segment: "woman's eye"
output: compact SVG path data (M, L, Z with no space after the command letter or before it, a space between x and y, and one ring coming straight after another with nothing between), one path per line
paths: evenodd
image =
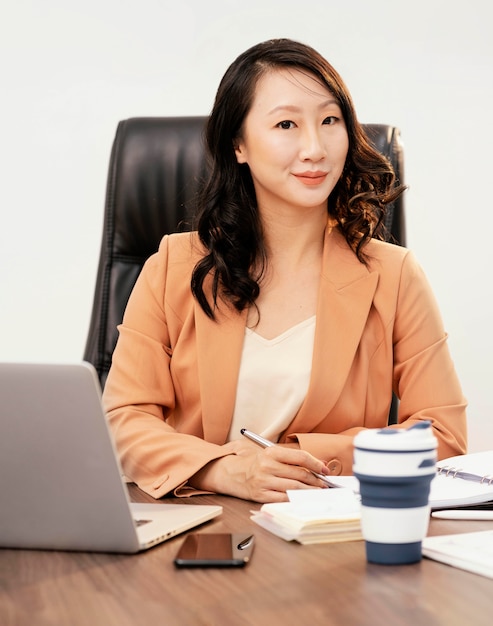
M287 120L285 120L277 124L278 127L282 129L290 129L294 127L294 122Z
M336 116L328 116L328 117L324 119L323 124L330 125L332 125L336 123L338 119Z

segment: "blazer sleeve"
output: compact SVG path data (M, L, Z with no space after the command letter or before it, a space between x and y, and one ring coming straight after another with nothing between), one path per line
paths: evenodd
M400 265L400 273L395 287L382 286L379 298L389 302L395 301L395 310L389 313L388 329L385 341L390 342L393 359L392 387L399 400L398 424L392 428L406 428L419 421L430 420L438 443L438 459L465 453L467 448L466 403L450 353L440 311L428 281L412 252L407 251ZM297 440L300 446L324 461L334 474L351 474L353 458L353 437L365 427L386 427L386 416L382 414L379 423L362 408L361 425L331 434L293 432L288 439ZM377 353L369 364L369 371L379 358ZM375 393L381 395L383 390L376 388ZM345 388L351 390L349 383ZM396 294L391 297L392 290Z
M112 431L124 474L152 497L158 498L172 491L179 495L191 495L199 492L186 486L187 480L210 461L231 453L221 446L205 441L202 437L200 407L191 407L189 416L183 422L186 426L180 433L166 421L175 409L175 392L170 369L171 347L165 303L169 268L169 242L166 236L161 243L159 251L146 262L133 290L126 308L123 321L119 328L119 338L113 356L112 364L103 393L103 405Z

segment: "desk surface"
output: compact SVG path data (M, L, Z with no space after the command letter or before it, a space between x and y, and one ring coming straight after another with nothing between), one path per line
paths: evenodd
M221 504L224 508L223 515L197 529L202 532L254 531L256 538L256 547L250 564L243 569L204 569L175 570L173 558L184 538L184 534L136 556L88 553L11 550L0 550L0 625L5 626L96 626L173 625L265 626L311 624L385 626L413 625L434 626L490 625L493 613L493 580L425 559L421 563L404 566L379 566L366 563L363 541L305 546L279 539L251 522L248 512L257 505L232 498L216 496L201 496L191 499L192 503ZM460 522L431 519L429 535L492 529L493 522ZM144 493L130 485L131 498L136 501L150 501Z

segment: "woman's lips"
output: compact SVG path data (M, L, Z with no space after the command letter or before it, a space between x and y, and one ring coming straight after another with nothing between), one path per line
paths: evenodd
M295 174L294 175L299 181L306 185L310 186L314 186L319 184L323 182L327 176L328 172L316 171L306 171L308 172L303 172Z

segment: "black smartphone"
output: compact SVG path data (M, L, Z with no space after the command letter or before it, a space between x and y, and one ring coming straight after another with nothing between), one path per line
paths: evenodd
M174 562L177 567L243 567L249 562L254 548L254 536L250 533L192 533L186 537L175 558Z

